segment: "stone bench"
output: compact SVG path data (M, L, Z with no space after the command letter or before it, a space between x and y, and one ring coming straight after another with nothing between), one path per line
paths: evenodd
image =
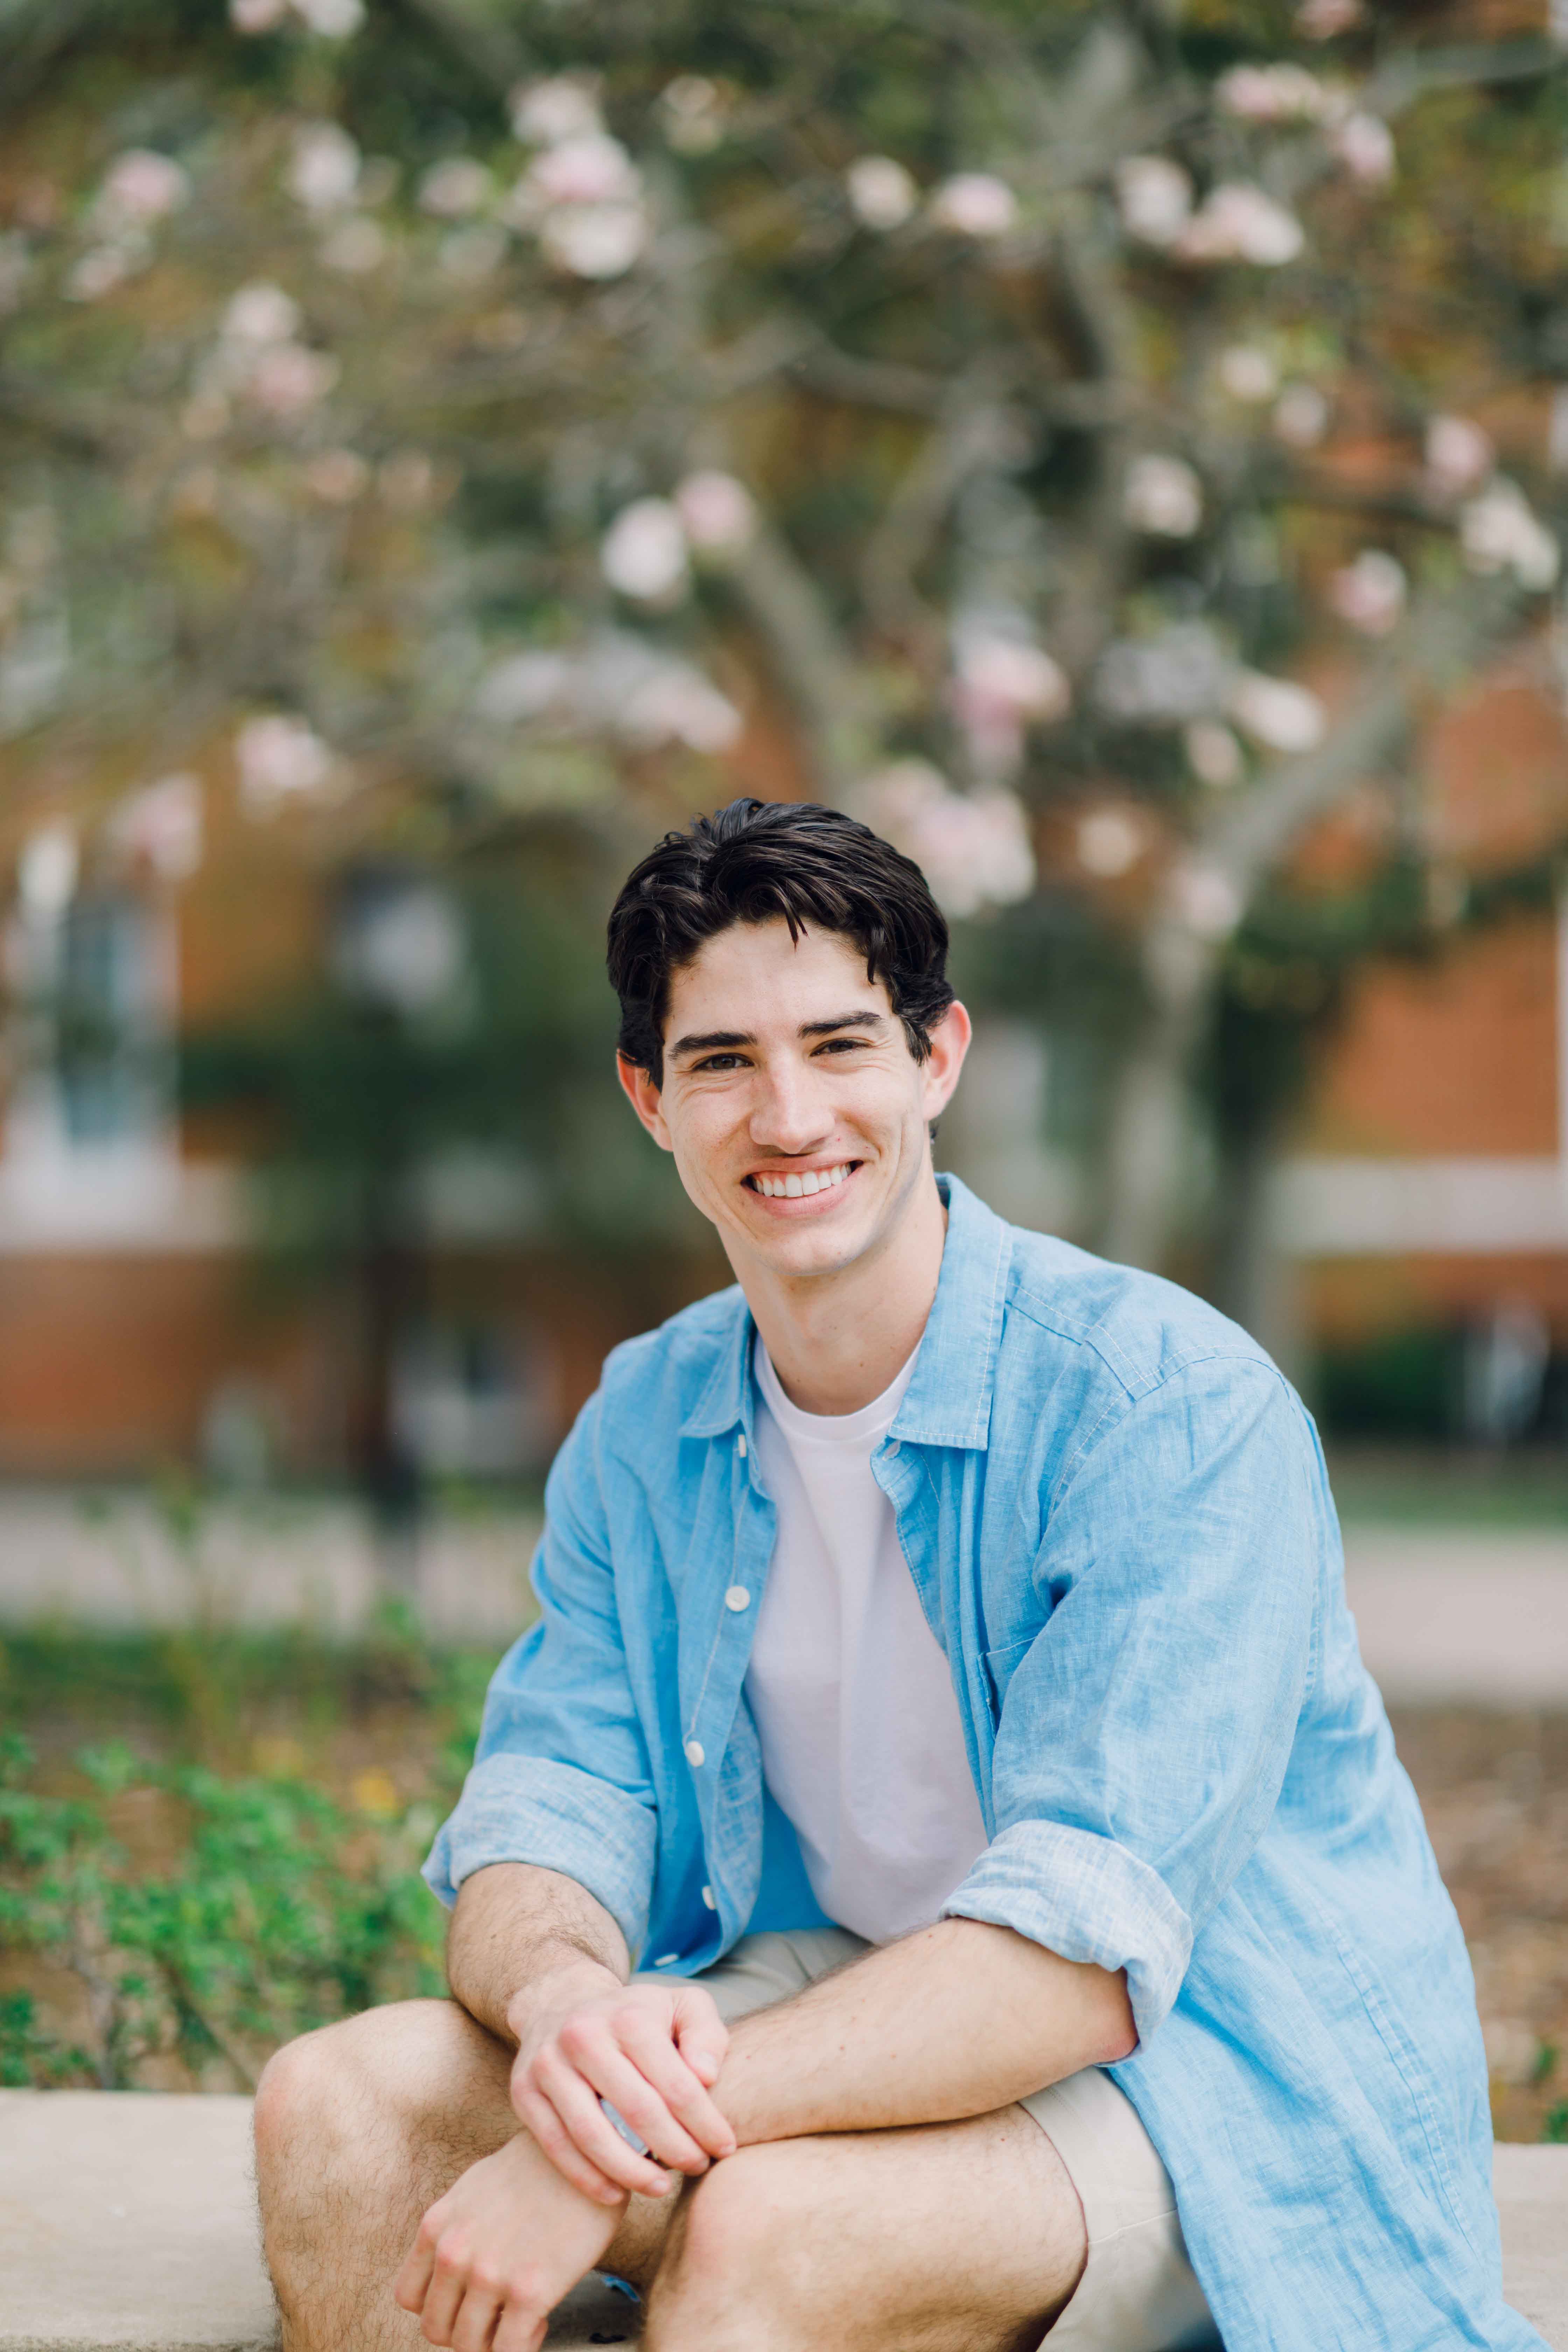
M0 2352L275 2352L275 2315L258 2246L251 2175L249 2104L245 2098L81 2092L0 2091ZM1496 2171L1509 2295L1558 2352L1568 2352L1568 2148L1500 2145ZM636 2307L613 2291L589 2282L554 2315L550 2344L571 2348L627 2340L636 2334Z

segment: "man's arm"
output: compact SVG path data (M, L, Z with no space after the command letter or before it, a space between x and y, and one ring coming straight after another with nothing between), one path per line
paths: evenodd
M521 1864L500 1864L479 1870L461 1884L447 1937L447 1975L453 1996L488 2031L514 2046L521 2038L519 2024L541 2000L550 2002L555 1987L580 1983L588 1997L621 1989L631 1972L625 1937L610 1913L575 1881L556 1871Z
M817 2133L885 2128L965 2117L996 2110L1088 2066L1111 2063L1131 2054L1137 2042L1124 1974L1067 1960L1006 1928L954 1917L869 1953L783 2003L737 2021L714 2095L742 2145Z
M455 1998L488 2030L516 2049L510 2095L520 2121L571 2184L602 2204L619 2207L629 2191L661 2197L675 2184L664 2168L696 2176L735 2147L734 2135L709 2093L724 2058L729 2037L710 1993L682 1980L628 1985L629 1957L624 1937L610 1913L574 1880L557 1872L521 1864L499 1864L474 1873L459 1888L447 1948L448 1982ZM602 2100L608 2099L649 2151L639 2155L605 2115Z

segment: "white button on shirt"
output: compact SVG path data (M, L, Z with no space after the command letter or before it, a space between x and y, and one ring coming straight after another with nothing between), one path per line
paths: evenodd
M705 1760L705 1749L700 1742L693 1738L685 1742L684 1752L688 1763L694 1769L701 1768Z
M743 1612L750 1606L751 1595L748 1588L738 1584L728 1589L725 1594L725 1605L732 1612Z

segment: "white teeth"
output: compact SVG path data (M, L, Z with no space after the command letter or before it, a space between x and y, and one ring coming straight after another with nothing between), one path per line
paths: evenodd
M841 1185L853 1171L850 1163L840 1163L828 1170L795 1172L773 1178L758 1171L752 1180L760 1194L767 1198L795 1197L810 1197L823 1191Z

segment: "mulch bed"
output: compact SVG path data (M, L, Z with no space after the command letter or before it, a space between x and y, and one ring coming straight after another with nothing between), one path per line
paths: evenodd
M1470 1950L1491 2070L1494 2126L1499 2137L1510 2140L1568 2139L1568 1714L1510 1714L1456 1708L1394 1710L1398 1749L1420 1796L1440 1868L1454 1900Z

